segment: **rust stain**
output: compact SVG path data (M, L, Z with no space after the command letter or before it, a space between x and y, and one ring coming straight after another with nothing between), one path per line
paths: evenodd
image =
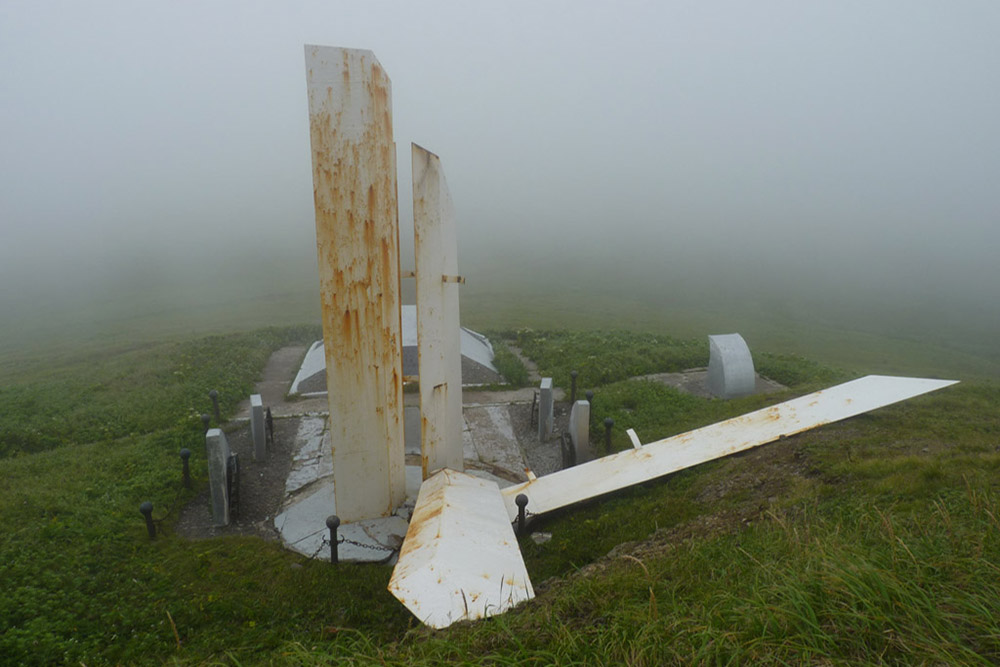
M321 305L328 372L330 411L335 427L331 436L345 451L365 443L366 457L339 465L350 473L337 476L336 489L338 512L345 521L385 513L402 501L405 490L402 445L402 374L398 330L398 222L396 210L396 184L388 77L368 56L344 49L337 56L322 50L313 50L314 60L308 67L311 81L326 68L328 78L320 85L310 84L309 105ZM351 515L361 498L370 508ZM369 83L370 92L358 83Z

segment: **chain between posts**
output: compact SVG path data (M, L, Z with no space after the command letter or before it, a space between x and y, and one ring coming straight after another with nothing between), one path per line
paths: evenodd
M355 546L372 550L381 551L388 553L394 553L398 551L398 548L392 548L379 545L366 544L349 539L343 536L339 536L338 545L346 543ZM330 545L330 541L328 537L324 535L320 544L311 556L307 557L312 560L316 559L323 548Z

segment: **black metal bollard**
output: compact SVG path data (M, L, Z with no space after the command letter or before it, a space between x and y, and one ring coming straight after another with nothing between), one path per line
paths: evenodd
M609 417L604 419L605 433L605 451L606 455L611 453L611 435L612 429L614 425L614 420Z
M515 502L518 507L517 530L519 536L524 534L526 518L526 506L528 503L528 497L524 494L518 494L515 499Z
M144 515L148 533L150 540L155 539L156 535L156 528L152 518L153 505L150 501L145 501L140 506L139 510Z
M217 423L221 425L221 414L218 399L219 393L214 389L209 392L209 396L212 402L213 406L214 415Z
M577 383L578 371L574 370L570 372L571 380L571 384L570 405L572 406L576 401Z
M273 418L270 406L268 406L266 410L265 419L266 439L269 444L273 446L274 444L274 425Z
M203 426L204 433L207 433L210 427L211 417L207 414L202 414L201 419Z
M594 392L591 390L586 390L585 395L586 399L590 405L588 424L588 428L592 427L593 413L594 415L593 404L593 400Z
M339 560L337 530L340 524L340 520L338 516L332 515L326 519L326 524L330 532L330 546L331 554L330 556L332 564L338 564Z
M182 476L184 488L191 489L192 485L190 476L189 463L189 459L191 455L191 451L185 447L180 450L180 457L182 461Z

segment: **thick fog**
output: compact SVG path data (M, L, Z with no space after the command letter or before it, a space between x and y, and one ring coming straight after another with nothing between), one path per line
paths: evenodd
M18 305L98 299L117 290L196 292L205 284L280 284L282 289L315 290L314 227L303 44L371 48L391 77L405 265L410 221L409 144L413 140L441 156L458 214L463 274L526 291L536 275L557 290L582 280L596 291L693 300L745 301L755 307L875 320L895 307L912 323L935 318L997 332L997 242L1000 235L1000 4L990 1L950 3L915 1L808 3L789 1L760 3L432 2L203 3L7 2L0 7L0 299L8 318Z

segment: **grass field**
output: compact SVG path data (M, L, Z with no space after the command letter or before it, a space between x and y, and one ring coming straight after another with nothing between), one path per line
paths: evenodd
M964 380L960 385L546 516L531 527L554 536L541 546L524 537L521 546L539 597L502 617L436 632L423 628L385 590L390 570L376 566L328 566L251 537L186 542L172 533L179 507L195 494L180 487L177 450L191 448L196 486L207 484L198 413L208 411L207 389L218 388L227 414L248 393L271 351L290 342L308 342L318 335L317 325L258 329L288 318L312 319L307 298L274 296L270 310L254 299L206 300L205 308L139 309L129 318L127 302L109 306L90 322L87 337L74 341L65 328L4 349L0 373L0 661L9 664L399 664L457 662L560 664L825 663L853 662L991 664L1000 660L1000 476L1000 398L994 358L975 354L978 341L952 346L802 320L625 299L568 291L544 300L470 289L462 306L467 324L507 331L558 384L574 368L596 392L594 414L615 416L614 447L627 447L626 424L663 438L867 372L930 374ZM780 395L708 402L625 377L706 363L705 333L744 332L760 368L791 387ZM150 499L162 536L149 542L137 505Z

